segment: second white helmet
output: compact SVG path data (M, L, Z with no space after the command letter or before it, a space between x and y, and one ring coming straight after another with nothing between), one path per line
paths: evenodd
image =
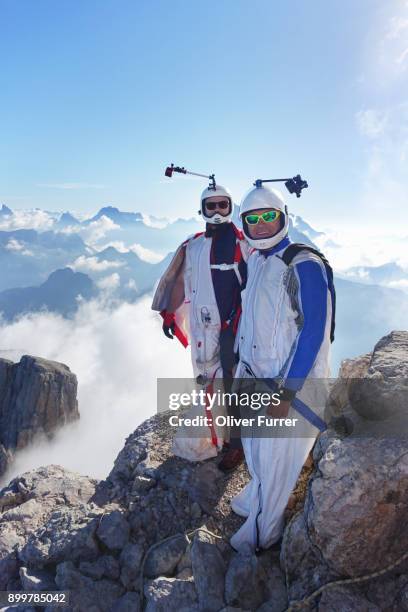
M240 215L245 235L248 242L251 246L257 249L267 249L271 248L280 242L288 234L289 220L288 210L282 195L280 192L267 186L261 185L262 186L252 188L244 197L240 206ZM255 239L249 236L248 227L245 221L245 215L252 211L262 209L275 209L281 211L282 215L281 230L273 236L266 238L261 238Z
M232 217L233 211L233 206L232 197L230 191L226 188L222 186L217 184L215 187L215 189L208 187L202 192L201 197L201 202L200 209L201 215L206 222L215 224L219 224L223 223L230 222ZM211 216L206 216L205 204L205 200L215 196L225 196L225 198L229 200L230 205L228 214L224 215L217 213Z

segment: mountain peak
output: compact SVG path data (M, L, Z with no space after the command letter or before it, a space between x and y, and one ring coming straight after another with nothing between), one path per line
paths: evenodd
M62 214L58 221L58 225L62 226L77 225L81 223L76 218L76 217L71 214L71 213L67 211L63 213Z
M13 215L13 211L8 207L4 204L2 204L2 206L0 210L0 216L4 216Z
M102 216L106 216L119 225L123 225L143 222L143 217L141 213L137 212L125 212L121 211L116 207L110 206L112 205L108 205L101 208L96 215L89 220L90 222L99 220Z

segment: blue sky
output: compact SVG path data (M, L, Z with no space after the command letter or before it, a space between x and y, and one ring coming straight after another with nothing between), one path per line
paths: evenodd
M198 197L206 183L181 177L170 180L163 176L165 166L173 161L199 172L215 172L218 181L230 187L237 202L255 178L303 173L311 187L299 201L289 196L289 207L317 225L349 225L350 217L363 228L382 226L386 209L389 229L399 231L408 220L407 192L408 184L408 5L406 0L353 0L313 1L227 0L205 2L129 0L0 0L0 200L13 208L39 208L87 213L109 203L125 210L140 210L158 215L189 216L198 209Z

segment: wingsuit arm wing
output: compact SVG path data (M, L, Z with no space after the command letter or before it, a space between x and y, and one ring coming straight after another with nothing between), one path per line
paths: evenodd
M185 259L182 264L174 281L174 284L170 295L169 302L167 309L170 312L175 312L180 306L183 303L185 295L184 284L184 275Z
M164 329L166 325L178 339L185 348L189 345L188 334L183 323L183 315L181 312L185 296L184 281L186 262L186 243L183 243L177 250L168 267L159 281L152 303L152 309L159 312L163 319L163 331L168 335Z
M181 296L180 286L183 281L183 273L185 265L185 244L183 243L176 251L169 265L160 279L154 295L151 308L156 311L160 312L164 310L170 310L170 303L172 306L172 312L181 305L184 298L184 288ZM176 298L177 296L181 298L178 304ZM177 288L173 298L173 291L176 286Z

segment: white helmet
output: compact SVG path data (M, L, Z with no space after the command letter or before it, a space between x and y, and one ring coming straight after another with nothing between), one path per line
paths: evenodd
M271 248L277 244L287 235L288 231L289 219L288 210L282 195L279 191L263 185L252 188L244 197L240 206L240 215L245 235L250 245L259 250ZM243 218L247 213L259 209L276 209L281 211L283 218L283 225L280 231L272 237L255 239L249 236L247 224Z
M231 221L233 210L232 197L230 191L222 186L217 184L215 188L208 187L202 192L201 197L200 213L204 220L209 223L218 224L226 223ZM207 216L205 210L204 201L208 198L215 196L225 196L229 200L230 204L230 209L228 215L222 215L217 212L217 213L210 217Z

